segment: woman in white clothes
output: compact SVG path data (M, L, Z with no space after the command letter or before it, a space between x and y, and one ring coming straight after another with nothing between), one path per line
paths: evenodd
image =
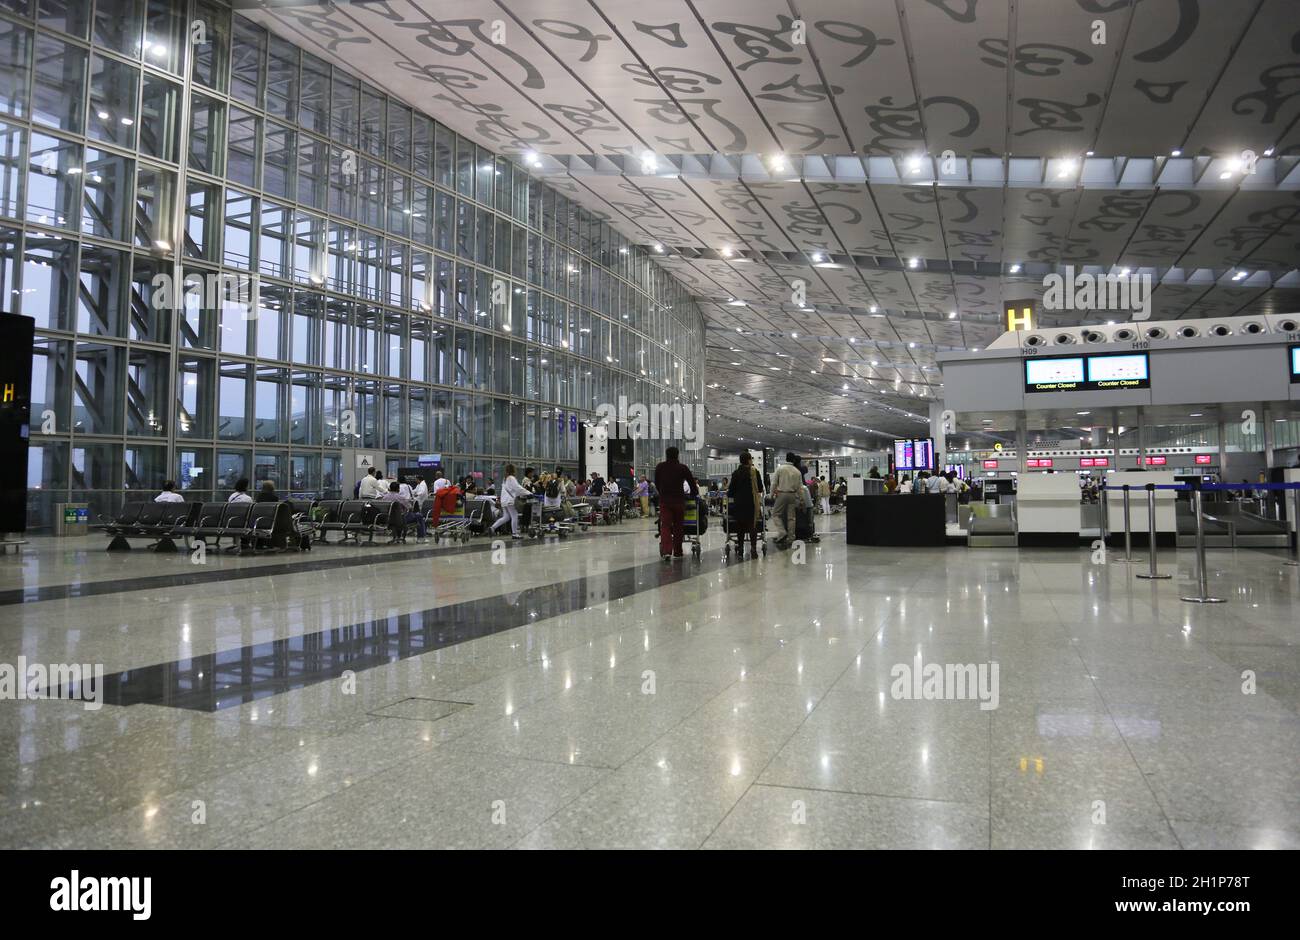
M519 533L519 520L515 500L520 497L527 498L531 497L531 492L519 484L515 475L516 469L513 464L507 464L505 468L505 479L500 488L499 500L503 515L491 526L494 533L508 521L511 525L512 537L516 539L523 538Z

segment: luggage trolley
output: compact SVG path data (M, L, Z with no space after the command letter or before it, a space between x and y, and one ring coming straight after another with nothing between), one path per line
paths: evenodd
M726 539L724 546L724 560L730 560L734 545L738 557L743 557L744 541L747 534L734 531L731 501L724 496L721 515ZM768 512L765 507L763 511L758 513L758 542L762 555L767 556L767 544L766 535Z
M700 537L707 532L708 524L708 515L707 506L703 498L686 501L683 521L684 545L689 542L692 554L698 559L702 551ZM662 512L656 520L656 526L653 531L655 538L659 538L660 528L664 523Z
M475 520L471 510L481 518L481 507L469 507L463 497L458 497L456 508L452 513L445 512L440 515L438 527L428 534L436 545L440 540L452 540L467 541L472 533L471 526Z

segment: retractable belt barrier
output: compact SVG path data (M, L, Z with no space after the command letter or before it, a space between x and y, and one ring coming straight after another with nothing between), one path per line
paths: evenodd
M1222 603L1224 599L1211 596L1208 591L1208 573L1205 554L1203 495L1204 491L1230 491L1255 490L1292 492L1292 509L1290 520L1297 530L1297 536L1292 547L1292 557L1285 563L1292 567L1300 567L1300 482L1266 483L1244 483L1237 484L1222 483L1158 484L1143 484L1147 495L1149 527L1149 572L1136 577L1148 580L1170 579L1170 574L1159 574L1157 567L1155 490L1190 491L1195 528L1196 574L1198 594L1180 598L1189 603ZM1103 486L1104 490L1122 491L1125 529L1125 562L1131 562L1130 484Z

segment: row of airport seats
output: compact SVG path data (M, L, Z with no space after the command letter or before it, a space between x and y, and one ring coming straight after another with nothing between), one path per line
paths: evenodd
M241 552L285 548L295 532L295 518L291 505L285 502L235 503L161 502L128 502L112 519L96 526L111 537L107 551L130 551L129 538L151 538L157 540L149 547L158 552L176 552L176 538L183 538L188 546L193 541L214 541L215 547L220 548L222 539L229 539L233 548Z
M291 549L308 550L314 545L342 545L350 543L360 546L404 543L415 523L406 521L400 504L391 501L354 499L290 500L274 502L127 502L119 512L95 526L111 538L107 551L130 551L130 539L153 538L150 548L159 552L177 552L176 540L183 539L187 548L199 540L221 549L223 540L229 541L226 550L243 554ZM432 526L432 501L421 512L431 540L464 541L476 534L486 533L500 514L492 497L473 497L459 500L454 511L442 513L437 528ZM601 508L582 501L573 504L574 514L567 517L558 510L544 510L538 497L522 530L527 537L566 536L601 521L617 521L618 513L602 514ZM376 535L388 534L387 543L376 543Z

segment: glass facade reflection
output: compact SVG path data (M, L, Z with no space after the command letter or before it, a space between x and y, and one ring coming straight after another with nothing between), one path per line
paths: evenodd
M704 326L689 293L616 232L512 162L461 138L432 119L209 0L0 0L0 280L4 310L35 317L32 444L29 467L31 526L48 526L53 502L84 500L103 513L136 489L150 495L171 477L194 499L223 498L239 476L273 480L282 491L339 494L341 447L384 449L391 470L423 453L442 453L450 472L498 475L504 461L577 467L577 425L602 402L701 402ZM164 276L191 286L174 306L158 294ZM207 42L189 43L189 24L200 20ZM642 465L669 442L654 441L637 461Z

